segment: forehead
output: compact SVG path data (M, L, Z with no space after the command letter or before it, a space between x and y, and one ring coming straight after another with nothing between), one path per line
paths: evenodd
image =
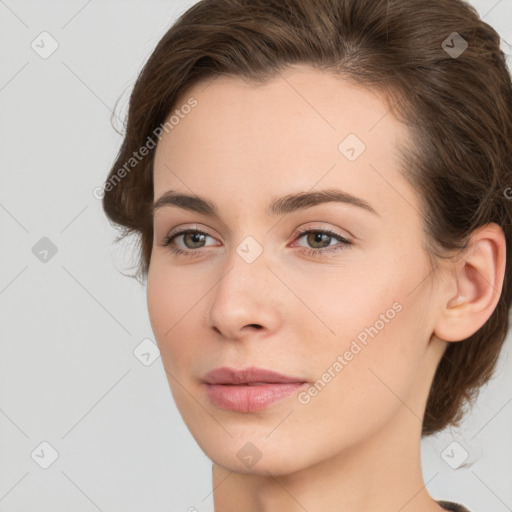
M389 186L383 175L393 182L400 181L398 174L397 142L404 143L408 136L407 128L393 117L384 98L379 94L330 74L304 66L295 66L262 84L249 83L232 77L219 77L197 84L181 95L174 108L174 113L193 98L197 103L193 109L183 109L178 121L168 133L164 133L157 147L154 166L155 198L170 188L192 188L192 192L205 196L222 186L226 197L231 193L239 196L241 189L254 194L275 195L277 191L310 190L314 185L344 187L352 193L368 197L377 195ZM405 187L405 183L397 183L397 187Z

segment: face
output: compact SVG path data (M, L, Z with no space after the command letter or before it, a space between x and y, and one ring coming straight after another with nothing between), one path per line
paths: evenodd
M163 136L156 149L154 169L154 199L160 203L154 214L154 243L147 283L148 311L175 403L193 436L209 458L232 471L283 474L298 470L379 440L420 432L424 404L439 355L432 346L434 292L429 280L430 268L422 245L424 237L418 196L400 174L396 147L407 139L407 129L389 113L385 101L376 94L306 66L293 68L266 84L256 86L222 76L192 88L176 103L177 110L193 97L198 103ZM206 374L220 367L242 370L255 367L291 377L286 385L267 375L252 374L254 385L205 384ZM172 194L198 197L208 203L173 198ZM260 460L251 464L249 454Z

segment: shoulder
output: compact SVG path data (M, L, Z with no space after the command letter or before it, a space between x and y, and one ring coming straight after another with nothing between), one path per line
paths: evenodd
M467 508L460 504L453 502L440 500L438 502L440 506L449 511L456 512L470 512Z

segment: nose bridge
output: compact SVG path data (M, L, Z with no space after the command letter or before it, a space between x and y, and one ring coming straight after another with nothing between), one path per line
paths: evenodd
M268 275L270 272L268 268L265 254L262 246L258 244L261 249L258 250L255 245L255 241L244 241L232 249L227 261L226 267L226 271L216 287L216 296L222 300L235 295L239 298L259 301L258 298L263 290L268 284Z
M272 274L267 267L268 262L262 245L249 236L232 249L227 261L225 271L215 287L211 304L209 318L210 325L215 327L227 336L236 337L238 331L246 325L257 324L267 328L273 328L272 322L278 314L273 303L274 294L270 292Z
M254 236L246 234L256 230L247 229L247 225L244 230L245 236L240 229L238 240L236 241L236 232L232 243L228 244L229 249L226 259L226 266L229 271L222 281L227 280L225 284L229 285L228 287L240 290L244 285L251 286L254 284L263 283L262 278L269 277L265 275L270 273L266 265L268 264L269 249L268 238L263 230L259 230ZM221 281L218 285L222 285Z

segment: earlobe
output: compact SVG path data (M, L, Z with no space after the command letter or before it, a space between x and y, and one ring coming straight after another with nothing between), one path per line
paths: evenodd
M496 223L490 223L475 230L472 235L468 246L454 264L446 290L445 299L441 303L442 308L435 327L434 332L438 337L446 341L460 341L469 337L482 327L492 314L499 300L503 284L506 258L506 244L503 231Z

